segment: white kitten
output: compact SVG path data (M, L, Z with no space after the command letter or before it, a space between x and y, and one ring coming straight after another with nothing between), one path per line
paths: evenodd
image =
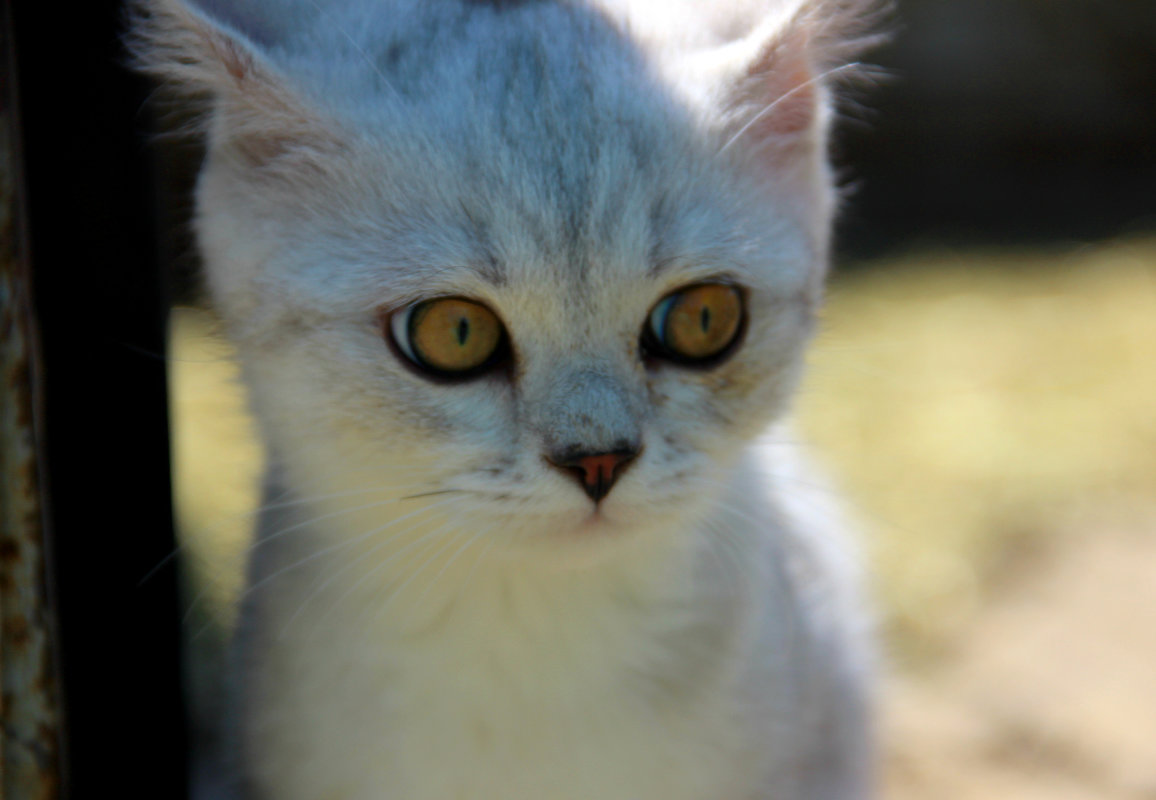
M868 8L850 0L712 3L551 0L200 0L148 0L137 22L137 51L148 69L206 101L207 158L198 187L196 226L213 296L237 347L272 467L240 625L234 725L242 791L256 798L435 800L846 800L870 795L869 650L852 557L787 441L772 428L788 405L821 292L834 196L825 155L829 75L847 61Z

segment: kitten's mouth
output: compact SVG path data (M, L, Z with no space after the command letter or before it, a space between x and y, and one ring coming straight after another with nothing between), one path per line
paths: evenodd
M594 506L560 520L555 519L554 523L547 523L543 531L546 535L544 541L569 542L579 545L583 542L609 539L618 535L621 529L620 521L612 515L608 515L600 506Z
M600 504L596 504L583 518L579 525L579 533L606 534L611 526L611 523L603 512Z
M545 547L547 568L565 572L596 568L613 560L622 546L633 538L624 534L629 533L618 520L609 516L599 507L595 507L574 520L572 524L553 528L552 535L541 541Z
M622 539L629 536L633 527L628 520L629 515L624 516L621 509L613 509L609 511L599 504L593 507L577 520L577 524L569 532L569 537L588 540L603 540Z

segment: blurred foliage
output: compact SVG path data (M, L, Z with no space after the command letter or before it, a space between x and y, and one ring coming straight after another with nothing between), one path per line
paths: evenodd
M848 212L843 240L849 253L880 253L919 239L964 244L1085 239L1156 230L1156 41L1156 1L1137 0L895 0L890 43L867 55L866 60L881 67L886 76L874 86L855 93L860 105L850 105L838 140L849 183L859 191Z
M254 511L258 504L263 458L252 419L247 412L239 368L232 347L220 336L216 319L209 311L184 307L173 308L170 318L170 392L175 506L184 567L189 579L187 625L198 639L208 638L211 647L225 634L217 622L231 623L243 576L243 555L256 520Z
M832 287L825 331L813 353L809 382L799 403L804 428L845 484L871 531L870 548L886 625L907 660L933 655L965 625L1001 578L1009 577L1051 539L1083 531L1152 504L1156 493L1156 239L1067 252L1031 251L907 256L838 278Z

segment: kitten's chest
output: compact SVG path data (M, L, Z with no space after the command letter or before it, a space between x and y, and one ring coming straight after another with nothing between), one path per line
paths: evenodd
M639 621L637 609L599 607L588 598L539 598L537 605L509 590L475 594L469 607L456 606L416 627L346 630L334 623L308 647L273 647L253 678L263 683L264 700L256 706L268 718L249 721L252 757L274 797L388 798L392 800L584 800L715 799L734 776L752 771L741 763L762 756L744 735L743 709L733 702L733 688L716 627L666 618L678 635L665 638Z

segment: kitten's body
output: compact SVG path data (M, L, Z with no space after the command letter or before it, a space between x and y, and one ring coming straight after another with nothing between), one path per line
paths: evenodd
M277 797L349 797L509 799L516 798L662 798L668 800L864 797L869 757L863 692L862 609L854 605L853 575L837 542L789 510L793 501L767 497L753 462L723 497L726 507L701 532L725 541L700 551L675 544L638 544L598 568L544 570L518 558L475 565L472 553L441 571L454 548L429 564L427 555L398 565L399 579L416 567L429 574L406 599L371 579L351 595L347 584L297 613L322 576L292 569L252 596L246 614L245 647L259 662L246 672L244 730L258 786L278 787ZM257 582L295 563L321 542L310 542L302 552L277 553L256 563ZM351 524L337 536L353 536L381 520L376 516ZM805 499L807 518L830 511L818 496ZM347 574L354 581L377 565L371 560ZM749 520L767 520L776 527L756 533ZM272 523L275 530L297 523L288 514ZM772 445L780 469L784 451ZM440 586L425 590L437 572Z
M238 636L234 731L242 785L254 798L388 798L392 800L846 800L868 796L867 655L854 570L821 491L812 491L781 432L756 449L749 443L785 411L820 292L832 203L824 146L826 105L821 73L837 62L852 4L795 0L700 22L584 3L287 2L279 16L256 2L221 6L222 23L171 0L155 0L142 51L151 68L210 96L209 155L198 190L198 232L214 296L237 345L273 468ZM413 304L461 297L495 312L509 337L509 358L483 375L447 382L410 364L389 320ZM691 366L657 356L641 333L662 300L702 285L740 288L745 318L728 349ZM576 480L561 454L630 453L608 496Z

